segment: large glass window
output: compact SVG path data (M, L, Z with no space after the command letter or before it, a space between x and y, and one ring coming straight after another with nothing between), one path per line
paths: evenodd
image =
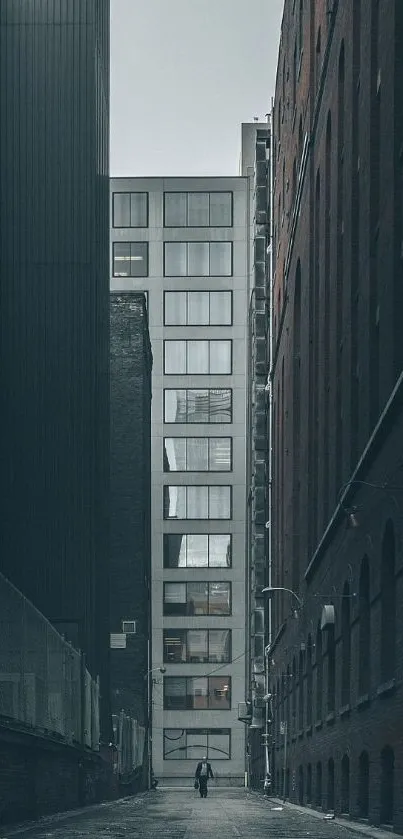
M115 242L113 245L113 277L144 277L148 276L148 242Z
M206 519L230 520L232 515L231 506L231 486L201 486L165 485L164 490L164 519Z
M185 629L165 629L164 634L164 663L229 663L231 659L231 630Z
M210 760L229 760L231 756L231 733L230 729L164 729L164 760L189 760L196 762L204 755Z
M197 374L203 375L208 374L227 375L232 373L232 340L165 340L164 345L164 373L168 375Z
M164 394L164 423L232 423L232 390L228 389L165 389Z
M230 568L232 564L232 536L228 534L164 534L164 568L182 568L191 567L195 568L210 567Z
M233 201L231 192L214 192L210 193L202 192L165 192L164 197L164 227L232 227L232 207Z
M177 325L181 326L194 325L207 325L230 326L232 322L232 291L176 291L164 293L164 322L165 326Z
M124 227L128 228L133 227L148 227L148 193L144 192L121 192L113 194L113 227Z
M171 277L192 276L196 277L205 276L232 276L232 242L164 242L164 277Z
M164 677L164 710L204 709L227 710L231 709L231 678L227 676L212 677Z
M227 472L232 470L232 437L197 437L191 438L171 437L164 439L164 471L168 472L189 471L206 471Z
M191 582L164 582L164 596L163 615L170 616L231 615L231 582Z

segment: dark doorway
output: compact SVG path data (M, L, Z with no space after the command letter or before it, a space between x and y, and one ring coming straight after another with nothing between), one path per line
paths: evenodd
M341 812L344 814L349 814L350 808L350 761L348 755L345 754L342 759L341 768Z
M365 751L361 753L359 760L359 772L358 795L358 810L360 818L368 818L369 810L369 760L368 753Z
M386 746L381 753L381 790L380 813L380 820L382 824L389 825L393 825L394 791L394 753L390 746Z
M330 812L334 811L334 762L331 757L328 762L327 792L327 810Z
M315 803L318 808L322 808L322 766L321 762L318 762L316 768L316 790Z
M303 767L304 766L300 765L298 773L298 800L300 805L304 805L304 778Z

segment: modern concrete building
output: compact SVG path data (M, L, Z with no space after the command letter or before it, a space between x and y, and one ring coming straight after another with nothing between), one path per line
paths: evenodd
M238 704L245 700L245 610L246 402L249 245L249 181L247 177L204 178L121 178L111 180L111 291L143 290L147 295L153 360L152 409L152 733L154 774L164 783L187 783L203 753L211 760L219 783L243 784L245 767L245 730L238 718ZM167 669L163 677L159 670L162 665Z
M0 322L0 398L2 430L0 437L0 569L73 644L84 652L91 675L101 677L102 740L110 741L108 666L109 630L108 612L109 422L109 283L108 260L109 230L109 0L49 0L42 2L3 0L0 4L0 271L1 293Z

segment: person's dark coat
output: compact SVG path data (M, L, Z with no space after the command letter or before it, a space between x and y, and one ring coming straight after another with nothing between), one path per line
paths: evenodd
M208 761L204 761L205 762L207 763L207 775L202 777L206 779L206 781L210 778L214 779L214 776L212 770L211 765ZM200 780L201 773L203 761L202 761L200 761L197 766L195 776L196 780Z

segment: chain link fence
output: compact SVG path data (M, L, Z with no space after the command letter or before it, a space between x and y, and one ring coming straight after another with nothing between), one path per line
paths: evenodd
M58 736L68 743L78 743L99 751L99 683L93 680L84 665L82 655L63 639L51 624L4 576L0 573L0 720L14 722L40 731L49 736Z

